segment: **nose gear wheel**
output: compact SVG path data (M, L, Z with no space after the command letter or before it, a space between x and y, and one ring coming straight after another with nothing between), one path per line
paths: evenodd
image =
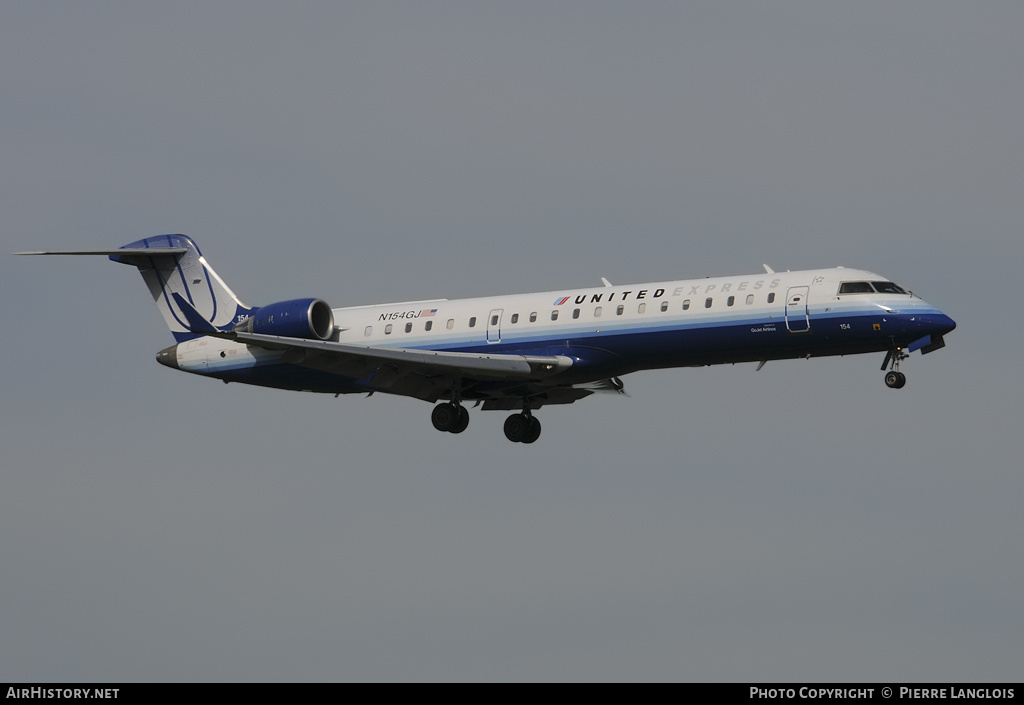
M881 367L884 372L887 368L891 368L886 374L884 379L886 385L890 388L899 389L905 386L906 382L906 376L898 370L901 361L910 357L904 350L893 341L891 349L887 353Z

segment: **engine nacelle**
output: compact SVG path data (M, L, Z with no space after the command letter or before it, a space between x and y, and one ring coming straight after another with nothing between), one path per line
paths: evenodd
M334 327L333 312L327 303L319 299L310 298L292 300L275 303L255 309L247 319L236 326L236 330L242 332L308 339L328 340L333 333Z

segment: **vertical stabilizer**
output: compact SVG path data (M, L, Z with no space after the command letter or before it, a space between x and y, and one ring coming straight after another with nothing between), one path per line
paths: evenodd
M242 304L223 280L213 271L192 239L179 233L141 239L108 254L112 261L137 267L162 315L178 343L197 337L186 315L176 301L178 297L188 302L202 318L216 329L229 330L242 317L247 316L251 309Z
M55 250L12 253L18 255L45 255L108 256L112 261L138 267L165 321L178 343L198 337L190 323L206 322L200 328L208 331L210 326L219 330L230 330L235 323L247 317L253 310L241 303L224 281L211 269L193 240L185 235L171 234L142 239L114 250ZM185 301L193 310L186 316L178 301Z

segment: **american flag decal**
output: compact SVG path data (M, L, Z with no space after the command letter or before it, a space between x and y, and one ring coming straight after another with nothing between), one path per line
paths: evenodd
M425 317L434 316L437 311L436 307L435 309L421 310L420 317Z
M558 306L562 305L569 300L568 296L555 301L553 305Z

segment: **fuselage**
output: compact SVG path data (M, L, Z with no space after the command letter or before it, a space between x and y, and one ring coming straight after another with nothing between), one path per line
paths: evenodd
M835 268L824 269L558 290L538 293L451 300L435 300L333 309L335 330L331 340L354 345L486 354L563 355L573 359L572 367L557 378L560 385L581 384L644 369L705 365L898 350L929 337L939 338L956 324L938 309L879 275L864 270ZM339 393L374 390L373 381L333 375L330 371L290 366L286 353L241 345L234 341L203 337L177 346L177 368L233 381L279 387Z

